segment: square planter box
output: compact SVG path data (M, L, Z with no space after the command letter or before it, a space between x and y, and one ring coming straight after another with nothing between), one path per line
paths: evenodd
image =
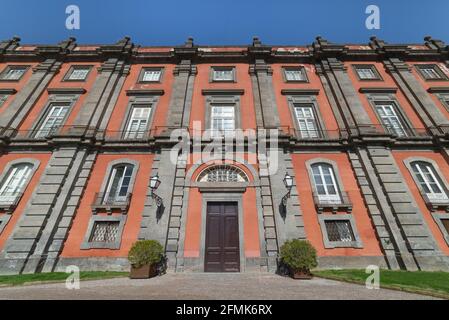
M293 279L309 280L313 278L313 275L309 272L293 272L292 270L290 274Z
M157 275L157 267L154 263L153 265L145 265L139 268L134 268L136 267L131 266L130 278L133 279L145 279L153 277Z

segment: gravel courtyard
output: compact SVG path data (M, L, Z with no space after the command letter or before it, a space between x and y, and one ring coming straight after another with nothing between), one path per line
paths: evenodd
M67 290L64 283L27 285L19 287L6 287L0 288L0 299L85 299L89 300L100 299L234 299L388 299L398 299L402 300L417 299L434 299L432 297L384 289L370 290L360 285L351 284L318 278L310 280L301 281L266 273L243 274L235 273L224 274L202 273L170 273L163 276L144 280L131 280L127 278L119 278L104 280L82 281L79 290Z

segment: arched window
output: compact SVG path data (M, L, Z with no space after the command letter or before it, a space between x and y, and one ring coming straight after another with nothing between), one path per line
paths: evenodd
M434 201L447 201L448 197L444 188L443 188L439 178L434 169L431 163L423 161L415 161L411 163L411 167L418 183L421 189L425 194L429 200Z
M10 168L1 184L0 189L0 204L9 204L14 203L17 198L24 189L32 171L33 164L29 163L19 163L14 165Z
M105 193L103 200L104 204L121 202L125 202L129 194L130 184L134 168L134 165L130 164L118 164L113 167L110 175Z
M245 182L249 181L248 177L242 170L237 167L229 165L216 165L206 169L200 173L197 179L198 182Z
M317 195L320 201L336 203L340 203L341 199L339 189L335 177L334 171L332 165L325 163L316 163L311 166L312 170L313 178L316 189Z

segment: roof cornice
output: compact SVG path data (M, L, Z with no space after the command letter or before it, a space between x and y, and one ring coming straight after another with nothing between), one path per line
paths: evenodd
M211 61L238 61L253 63L257 60L264 60L270 63L277 62L282 63L291 62L295 63L307 62L312 63L316 61L331 58L342 60L385 60L391 58L398 58L404 60L430 60L445 61L449 60L449 52L448 47L443 41L434 39L430 36L424 37L424 44L389 44L376 37L371 37L369 42L365 44L334 44L319 35L311 45L301 46L271 46L262 43L259 38L255 37L249 46L201 46L194 44L193 38L188 38L184 45L169 47L142 47L133 43L128 36L111 45L78 45L75 38L69 38L55 45L20 45L20 37L14 37L0 42L0 61L41 61L47 59L55 59L59 61L104 61L110 58L115 58L135 63L179 63L185 60L192 61L192 63Z

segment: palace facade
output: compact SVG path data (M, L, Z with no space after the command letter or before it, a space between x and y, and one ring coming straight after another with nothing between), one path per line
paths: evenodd
M55 45L22 45L17 37L0 43L0 274L64 271L68 265L77 265L83 270L128 270L127 254L132 244L139 239L156 239L165 246L169 271L221 272L276 271L278 250L287 239L308 239L318 251L320 268L363 268L372 265L393 269L418 270L449 270L449 47L441 41L426 37L423 44L388 44L374 37L366 44L334 44L318 36L311 45L297 46L265 45L256 37L249 46L201 46L188 39L184 45L168 47L138 46L127 37L112 45L80 45L72 38Z

